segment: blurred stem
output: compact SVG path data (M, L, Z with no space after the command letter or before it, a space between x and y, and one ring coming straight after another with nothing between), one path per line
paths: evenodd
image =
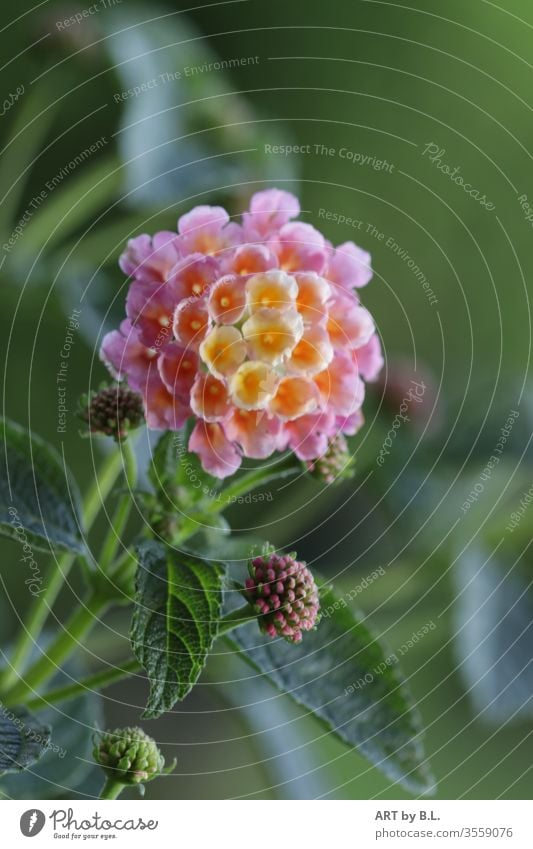
M38 709L59 702L63 702L83 694L88 690L101 689L136 672L141 671L141 666L137 660L133 659L125 663L120 667L116 667L99 672L79 682L59 688L41 696L28 698L31 688L35 688L40 683L56 671L60 661L69 655L72 648L78 645L80 637L90 629L95 619L105 608L106 600L102 601L103 607L98 607L99 602L96 598L87 608L81 609L74 615L64 631L26 678L24 682L25 692L14 690L9 697L9 703L18 704L25 703L29 709ZM219 637L258 617L251 605L248 603L228 614L220 621Z
M202 515L207 516L220 512L230 506L238 498L257 488L260 484L301 472L303 466L290 454L275 465L267 466L254 470L244 475L221 491L216 499L203 511Z
M91 595L84 605L76 610L63 630L51 645L45 649L40 658L19 681L5 697L6 704L16 705L27 699L29 695L35 695L37 687L58 672L62 664L79 646L82 638L86 636L96 622L111 603L109 598L96 593Z
M30 615L29 623L20 644L15 650L10 671L6 673L2 683L5 690L19 679L9 692L8 701L12 704L22 701L37 702L36 688L55 674L63 662L74 652L108 606L115 600L100 578L107 580L119 574L120 570L110 571L129 517L132 504L131 491L135 486L137 474L135 453L129 441L123 441L120 452L111 452L88 495L83 509L87 531L94 520L103 501L114 483L121 468L124 472L127 490L120 498L104 541L99 560L99 574L93 585L92 593L84 605L75 612L64 629L22 678L20 671L39 635L47 615L60 590L67 573L76 557L69 553L58 565L58 570L53 574L46 591ZM211 503L202 515L207 517L222 510L237 498L256 488L259 484L295 473L300 468L290 455L275 466L254 470L223 490L223 499ZM229 614L220 622L220 634L226 633L256 616L249 604ZM182 531L179 541L183 542L195 533L197 526L191 525ZM72 688L62 688L69 698L72 694ZM122 555L117 564L129 565Z
M74 613L65 629L19 682L13 688L9 695L9 700L17 702L27 697L30 692L35 692L36 688L55 674L58 668L77 648L81 640L92 628L106 608L112 603L113 597L109 595L108 587L102 585L102 576L107 581L108 573L127 523L132 504L131 489L136 485L137 465L134 450L129 440L124 440L121 444L121 451L115 451L107 458L112 468L111 474L106 467L102 476L110 488L118 476L115 466L123 469L126 480L127 490L120 498L104 541L100 558L100 571L94 582L93 590L87 601ZM89 500L89 515L93 520L99 510L94 504L97 497L91 493ZM102 480L99 486L97 481L98 504L101 504Z
M100 795L100 799L104 799L111 800L116 799L119 797L125 786L124 784L116 780L107 777L107 779Z
M112 565L107 574L107 576L114 585L119 584L121 592L128 596L127 600L131 600L128 594L135 592L135 577L137 569L137 560L134 551L127 549L123 553ZM118 587L114 588L118 591Z
M132 491L135 487L137 479L137 464L134 450L129 439L127 439L121 443L121 453L117 452L123 463L123 468L127 490L120 497L109 528L103 544L99 559L100 572L106 574L109 567L116 557L118 547L122 540L122 536L125 530L132 506Z
M141 666L137 660L130 660L119 666L110 668L93 674L78 682L58 688L42 695L28 700L25 703L29 710L37 710L59 702L65 702L85 694L89 691L101 690L122 679L141 671Z
M44 594L34 600L26 617L26 622L13 650L9 665L0 674L0 690L4 691L11 687L18 678L41 632L50 611L76 558L74 554L67 552L53 565ZM83 511L83 524L85 532L89 531L103 503L108 496L122 467L122 460L120 452L113 450L106 456L100 471L93 481L84 500Z

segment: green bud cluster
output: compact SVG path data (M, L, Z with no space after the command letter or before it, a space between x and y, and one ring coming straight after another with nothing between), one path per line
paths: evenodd
M97 738L93 751L93 756L95 760L103 769L107 776L114 781L129 785L137 785L149 781L162 773L165 761L158 748L156 742L139 727L128 727L101 733Z
M342 480L351 479L354 475L354 458L351 454L345 437L339 433L330 440L327 450L320 458L312 461L308 461L307 468L311 475L324 483L329 484L340 482Z

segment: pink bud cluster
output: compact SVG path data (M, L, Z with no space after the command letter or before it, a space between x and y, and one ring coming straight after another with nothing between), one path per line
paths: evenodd
M245 595L258 614L260 630L272 637L280 636L293 643L299 643L302 638L302 632L310 630L318 623L320 606L317 588L312 575L305 563L295 560L295 555L280 555L270 553L253 559L249 565L250 578L245 581Z
M370 281L370 255L350 241L334 247L310 224L293 220L301 213L297 199L288 192L272 189L255 194L240 223L232 222L222 207L199 206L179 219L177 233L163 232L131 239L119 263L131 280L126 301L126 319L102 341L101 356L116 379L126 378L130 387L142 395L148 428L179 430L191 416L195 421L188 448L198 454L205 470L221 479L236 472L243 458L265 459L276 451L292 450L305 463L321 457L337 434L353 435L362 425L363 382L376 379L383 361L373 320L354 291Z

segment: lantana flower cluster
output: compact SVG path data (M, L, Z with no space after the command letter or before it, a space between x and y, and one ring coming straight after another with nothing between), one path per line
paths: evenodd
M287 192L271 188L255 194L240 223L233 222L222 207L198 206L178 220L178 232L161 232L132 239L120 259L120 267L131 279L126 301L126 320L103 339L101 356L116 379L127 379L129 386L142 395L148 428L179 430L191 416L195 421L188 448L199 455L204 470L221 479L234 473L244 458L265 459L277 451L291 450L305 463L322 457L338 434L352 435L361 427L364 382L376 379L382 364L381 350L371 315L361 304L355 291L368 283L372 276L369 254L349 241L334 248L313 225L295 220L301 212L297 198Z

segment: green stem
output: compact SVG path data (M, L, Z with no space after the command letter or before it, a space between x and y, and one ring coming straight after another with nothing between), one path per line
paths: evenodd
M257 614L249 603L229 613L224 617L222 619L219 624L218 636L221 636L240 626L246 624L250 621L257 618Z
M80 641L90 630L110 601L105 592L94 589L86 604L75 612L66 628L27 673L13 688L9 695L9 701L24 699L42 683L55 674L59 666L77 647ZM130 489L136 485L137 467L135 455L131 442L125 440L121 445L122 452L113 452L112 457L111 470L106 466L100 480L96 480L89 496L85 513L86 522L92 524L102 502L103 489L107 495L117 476L119 469L123 467L126 480L127 490L120 498L104 542L99 564L100 574L105 576L114 558L129 517L132 502Z
M291 453L275 465L262 467L243 475L233 483L223 489L219 495L202 513L206 516L220 512L230 505L238 498L257 488L262 483L277 479L286 477L301 471L302 467Z
M116 780L108 777L100 795L100 799L114 800L118 798L126 785Z
M40 634L50 611L61 590L75 559L76 555L69 552L63 555L53 566L49 576L44 594L34 601L27 614L23 629L14 647L9 664L0 674L0 690L5 692L17 681ZM101 471L94 479L85 498L83 508L83 525L86 533L90 530L102 504L109 494L122 466L122 460L120 452L114 450L105 458Z
M117 603L125 603L133 600L132 596L135 592L135 581L138 568L137 558L130 548L126 552L127 556L116 561L110 569L108 576L109 582L112 586L112 592L115 594Z
M130 675L141 671L141 666L137 660L130 660L116 667L112 667L93 674L78 682L58 688L42 695L28 700L25 704L29 710L38 710L59 702L65 702L92 691L100 690Z
M0 688L4 691L8 690L17 680L42 630L51 608L61 589L76 556L70 553L62 556L54 566L52 571L48 578L46 588L43 596L35 599L31 606L19 638L15 645L9 663L0 674Z
M127 491L123 493L120 497L108 531L105 538L99 558L99 565L101 572L105 574L115 557L128 521L133 501L131 491L135 488L137 477L137 466L135 453L129 439L121 443L122 454L121 455Z
M12 689L6 697L5 702L9 704L17 704L27 699L29 694L34 695L37 687L57 672L61 665L77 647L110 603L109 599L98 594L92 594L84 606L77 609L63 630L25 675Z

